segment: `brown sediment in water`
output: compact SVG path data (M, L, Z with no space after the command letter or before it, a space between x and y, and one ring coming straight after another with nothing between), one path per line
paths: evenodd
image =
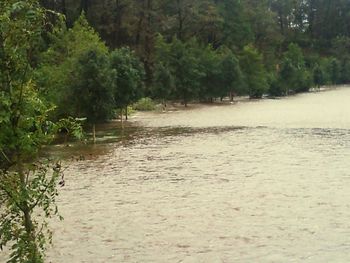
M60 190L59 206L64 222L53 221L51 225L54 230L54 245L48 252L48 262L290 262L349 262L349 239L350 167L349 163L350 151L350 88L341 88L335 90L306 94L275 100L263 100L224 106L202 107L162 114L154 113L138 113L131 119L136 128L128 139L99 144L91 147L102 147L104 152L82 151L87 158L79 161L67 162L66 186Z

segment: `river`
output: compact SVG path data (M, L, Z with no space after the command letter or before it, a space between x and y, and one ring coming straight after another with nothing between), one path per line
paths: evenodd
M65 221L53 221L51 225L54 230L54 246L49 249L48 262L95 262L271 262L350 262L350 88L343 87L322 92L303 94L282 99L241 102L230 105L194 106L188 109L165 113L142 113L134 116L121 139L107 141L73 152L83 156L79 161L67 161L66 184L60 191L58 204Z

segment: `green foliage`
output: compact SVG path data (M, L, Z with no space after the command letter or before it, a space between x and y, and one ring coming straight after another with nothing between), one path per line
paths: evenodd
M147 88L144 94L172 99L209 99L213 96L222 96L226 88L218 84L220 74L214 64L220 64L217 50L226 45L236 55L242 54L245 46L250 45L256 48L262 59L267 76L276 75L272 83L275 91L280 90L281 95L308 90L313 80L313 69L317 63L323 72L325 83L350 83L349 19L350 5L344 0L325 1L305 0L210 0L146 1L112 0L90 1L70 0L72 1L40 1L45 5L63 12L67 19L67 25L72 26L74 20L78 19L69 37L63 29L64 40L56 41L54 37L47 42L55 44L49 48L55 52L48 52L46 58L54 65L68 57L79 57L78 52L91 49L98 41L106 49L96 33L88 24L84 16L78 18L83 9L90 23L106 42L109 47L113 49L126 46L132 47L144 65L146 74L145 80ZM39 74L41 80L49 84L45 85L51 94L50 101L54 101L62 92L55 87L65 87L66 70L49 66ZM249 93L248 85L244 81L239 84L233 84L240 93ZM330 64L322 61L333 56L338 62L333 65L334 72L330 73ZM176 71L185 63L191 64L191 69L186 72ZM303 51L294 53L288 47L290 43L294 43ZM177 77L177 73L189 76L194 80L192 84L184 78ZM297 67L299 58L304 59L304 69ZM162 35L165 39L162 44L156 35ZM306 58L297 56L305 54ZM171 53L177 53L178 58ZM287 71L292 68L292 73Z
M89 123L94 123L107 120L112 116L114 104L114 96L113 98L114 87L113 76L115 76L116 72L110 69L107 55L94 50L88 50L84 53L82 53L75 66L75 71L69 76L70 80L67 92L68 96L66 103L71 103L74 107L70 115L76 117L86 117Z
M242 89L243 77L240 67L238 58L235 56L231 50L225 47L221 47L219 50L215 50L210 46L208 46L199 50L200 54L197 56L200 58L201 72L203 72L203 75L201 79L201 92L200 96L202 99L211 100L218 97L222 98L230 94L241 94L245 91Z
M155 110L156 106L156 105L152 99L147 97L145 98L141 98L140 100L133 104L133 109L140 111L151 111Z
M314 83L318 88L322 85L324 85L326 81L325 74L323 70L320 65L316 65L313 71L313 79Z
M201 79L204 75L201 69L200 60L198 56L200 53L200 48L197 41L194 39L185 43L175 38L170 43L166 43L163 38L159 37L157 41L157 57L162 64L167 66L169 71L174 78L175 88L174 97L178 99L182 99L186 106L190 99L198 97L200 89Z
M75 118L86 119L90 124L112 118L116 107L127 111L129 105L137 101L145 94L144 83L146 78L148 86L152 81L151 94L155 99L180 99L186 104L193 99L208 100L233 94L248 95L252 98L259 98L268 93L274 97L309 90L313 83L318 86L330 83L350 83L350 44L349 21L350 5L345 0L324 1L302 0L227 0L131 1L125 0L77 1L39 1L44 4L62 11L67 18L68 30L54 14L42 8L37 0L20 1L16 0L5 0L0 2L0 186L1 209L7 213L2 218L0 246L15 241L12 262L34 262L43 260L45 235L37 232L38 225L31 217L33 212L45 211L54 204L55 184L59 178L59 169L53 164L23 165L34 160L41 147L50 141L58 130L63 130L77 137L81 136L81 129ZM146 98L134 104L137 109L153 109L154 103ZM101 35L113 52L109 50L96 31ZM129 48L116 48L130 45L136 53ZM38 56L46 44L47 50Z
M112 69L115 73L112 81L115 83L114 97L117 108L123 108L137 101L143 94L143 88L144 70L141 63L134 53L128 48L120 48L122 49L117 49L110 53L110 65Z
M168 67L166 66L161 62L158 62L155 68L153 84L152 89L152 96L155 98L162 99L167 100L165 99L170 99L175 90L175 82L174 77L171 73Z
M324 57L318 60L316 64L314 64L313 69L313 77L314 77L313 81L316 86L318 82L320 86L321 85L327 85L332 84L332 58ZM316 76L316 80L315 77L315 75Z
M34 73L34 60L33 55L37 53L37 46L42 40L41 36L46 25L46 12L36 0L20 1L0 1L0 202L0 247L11 245L11 254L8 262L14 263L19 262L44 262L47 241L51 241L51 234L47 223L47 219L58 214L55 202L58 181L61 176L61 167L59 163L49 161L45 163L34 162L42 146L51 141L58 131L71 121L63 120L58 123L51 122L48 116L54 107L41 98L37 84L33 79ZM82 129L75 124L70 124L73 134L78 135ZM35 219L33 215L41 215L40 220Z
M44 164L34 162L41 147L49 142L59 129L63 128L63 123L52 123L48 117L49 113L54 107L42 100L39 94L39 89L33 79L33 65L36 60L37 44L40 43L45 23L45 11L36 0L22 1L16 1L9 0L0 2L0 202L0 248L11 244L11 254L9 262L13 263L20 262L40 263L44 261L46 243L50 240L51 235L47 227L46 219L58 213L55 204L55 198L57 194L57 183L61 173L61 168L59 164L50 161ZM42 215L41 221L34 219L34 215ZM74 133L78 135L78 129Z
M41 92L47 100L58 106L57 107L54 115L56 119L69 116L80 117L89 117L89 121L95 121L95 112L102 110L92 109L97 105L94 103L86 103L83 110L81 107L80 99L84 99L83 94L89 95L88 89L92 89L93 83L88 83L90 84L85 93L82 93L81 86L86 84L89 80L83 80L94 68L99 67L98 72L94 72L95 84L108 75L107 79L102 81L101 86L106 86L111 74L107 73L108 61L102 57L108 55L108 49L94 30L89 25L83 13L74 24L73 28L67 30L64 28L51 35L52 41L52 45L41 57L39 68L36 71L36 79L38 83L42 88ZM88 53L97 55L94 63L91 58L88 64L84 65L87 59ZM109 94L102 94L104 91L101 90L99 96L105 98ZM82 114L93 114L89 116L82 116ZM105 88L105 93L109 91ZM90 82L93 77L90 76ZM79 94L78 98L75 94ZM107 113L102 117L106 117Z
M31 79L32 71L28 54L39 41L45 12L41 9L36 1L7 1L1 3L0 16L0 83L1 87L0 96L1 101L0 108L0 149L4 153L2 158L12 159L12 152L19 151L23 155L29 155L37 149L37 144L46 139L44 128L45 124L45 118L50 109L38 96L35 84Z
M332 84L336 84L340 83L340 66L339 62L336 58L332 58L331 60L330 58L330 62L328 66L328 70L330 79Z
M221 75L221 80L220 84L221 88L221 96L227 95L228 93L241 95L245 92L243 88L243 74L241 70L238 58L234 54L231 50L223 47L219 50L220 60L219 71Z
M284 95L288 95L290 93L308 91L312 84L312 79L310 78L310 74L307 70L305 64L304 55L303 57L302 51L298 45L292 43L288 47L288 51L285 52L283 57L280 74L280 85L282 85L284 89Z
M269 88L268 92L269 96L276 97L281 96L284 94L283 85L281 85L280 81L279 76L276 75L278 74L270 74L269 79Z
M221 82L222 74L220 67L221 65L221 59L219 55L211 46L208 46L203 48L199 47L195 52L199 54L197 56L199 59L199 69L202 75L200 79L200 88L199 95L200 99L206 101L211 100L216 97L220 97L225 95L225 92L223 92L223 87Z
M238 0L223 0L218 5L218 9L223 19L221 26L222 38L222 42L231 48L237 47L242 48L246 45L250 43L254 40L254 33L252 29L252 25L249 23L247 14L245 14L244 9L244 5L242 1Z
M248 91L249 96L252 98L261 98L268 90L267 73L265 69L263 64L262 57L254 47L250 46L246 46L243 50L240 61L240 63L244 76L244 82Z
M173 39L173 40L170 44L170 62L169 60L170 68L172 73L175 78L176 96L182 99L185 106L189 100L197 97L199 93L200 89L201 79L204 75L204 72L201 71L199 59L197 55L198 44L195 39L190 40L189 42L185 43L177 39Z
M57 207L55 203L58 194L57 187L57 182L62 178L61 163L54 163L50 161L48 162L34 163L25 168L26 178L22 183L23 177L20 172L7 172L1 171L0 176L0 192L6 193L3 202L0 217L0 247L4 246L11 242L13 244L11 248L12 252L10 256L9 263L16 262L33 262L37 263L44 262L44 258L47 242L51 243L52 233L49 229L47 219L53 216L59 216ZM35 213L36 217L29 220L23 220L23 216L29 217Z
M339 36L335 38L334 38L332 42L332 52L336 60L333 60L333 61L332 68L333 66L332 75L333 83L349 83L350 81L350 54L349 50L350 46L350 36Z
M242 88L243 78L238 59L231 50L225 47L216 50L210 45L202 46L194 39L186 43L181 42L177 39L173 39L169 44L160 35L157 40L157 58L158 62L155 73L155 79L153 91L156 98L169 99L167 98L180 99L186 104L189 100L198 98L203 101L210 101L214 98L227 96L230 93L241 94L245 92Z

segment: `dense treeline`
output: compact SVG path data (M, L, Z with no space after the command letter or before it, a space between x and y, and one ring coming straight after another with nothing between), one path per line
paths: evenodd
M164 0L142 0L138 1L122 0L63 0L59 1L41 0L42 5L63 14L66 18L63 24L59 24L56 18L51 19L59 30L48 28L43 47L44 52L37 63L37 80L42 88L46 97L57 105L57 116L88 117L92 123L105 120L115 115L114 109L127 109L128 105L146 96L162 101L171 100L180 100L186 105L190 100L207 101L234 95L248 95L252 98L259 98L264 95L279 96L308 91L312 87L327 84L349 83L350 79L350 3L345 0Z
M248 95L252 98L259 98L264 95L279 96L308 91L314 85L350 83L350 1L344 0L128 0L41 0L0 0L0 248L10 245L11 252L9 262L44 262L46 244L51 238L46 219L59 214L55 202L57 194L57 184L64 185L61 163L48 160L38 159L38 152L61 131L79 138L82 134L78 118L85 118L94 127L95 123L113 118L119 113L127 112L127 107L145 95L161 101L180 100L186 105L190 100L207 101L234 95Z

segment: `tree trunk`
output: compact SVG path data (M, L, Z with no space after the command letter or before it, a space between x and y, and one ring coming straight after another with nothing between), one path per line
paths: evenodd
M152 0L148 0L147 3L147 14L146 19L147 17L147 22L145 36L145 42L144 46L145 52L144 66L145 64L146 81L145 79L147 91L146 89L146 95L150 95L150 88L152 83L153 75L153 54L154 40L154 36L152 28L152 8L153 10Z
M125 109L125 120L128 120L128 106L126 106Z
M181 5L181 0L179 0L175 1L177 2L177 8L178 24L178 29L177 36L179 40L182 40L183 36L183 11Z
M232 103L234 99L234 95L233 92L230 92L229 97L230 95L230 100Z
M32 218L31 219L32 210L29 205L27 199L23 199L23 200L20 204L21 207L18 207L22 210L23 214L23 225L25 229L28 239L30 247L31 245L31 250L29 262L37 262L39 253L38 248L36 244L36 241L34 229ZM23 164L19 156L18 155L17 159L18 163L17 170L18 173L20 178L21 196L25 197L28 196L27 181L26 176L23 170Z
M143 27L144 21L143 23L144 19L144 7L145 9L144 4L139 14L139 18L138 23L136 34L135 41L135 45L138 47L140 45L141 39L141 34Z
M314 36L314 30L315 14L315 2L314 0L310 0L309 7L308 19L309 27L308 27L310 35L313 36Z
M163 108L162 106L164 112L165 110L166 112L167 103L166 105L166 100L164 99L162 100Z
M112 36L113 44L112 42L114 48L121 46L127 40L123 39L122 38L123 34L121 34L123 23L122 25L123 20L125 4L124 5L120 3L120 0L115 0L113 16L113 29Z
M94 123L92 128L93 136L93 141L95 144L96 140L96 130L95 123Z
M123 106L120 110L120 116L121 124L121 128L124 129L123 114Z
M283 14L280 10L279 12L279 22L281 35L285 36L283 35L285 35L284 22L283 18Z

